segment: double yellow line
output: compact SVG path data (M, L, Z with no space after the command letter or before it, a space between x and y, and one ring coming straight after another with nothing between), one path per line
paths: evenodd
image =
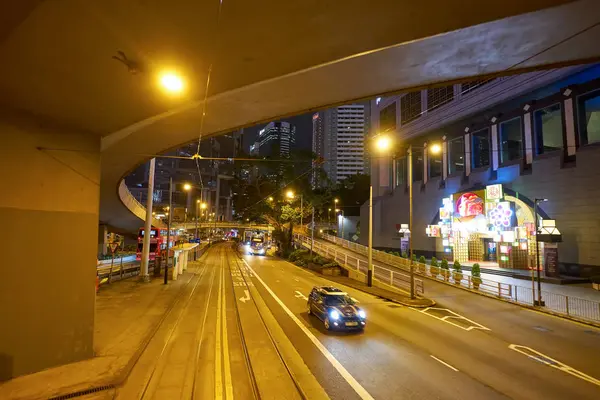
M221 271L220 275L218 293L216 327L215 354L215 399L224 399L228 400L233 399L233 388L232 384L230 360L227 330L226 296L224 288L225 272L225 261L224 252L221 252L220 267Z

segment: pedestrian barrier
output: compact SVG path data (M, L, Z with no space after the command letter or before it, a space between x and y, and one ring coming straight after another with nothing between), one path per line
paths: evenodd
M368 263L364 260L344 252L337 251L336 246L328 246L321 243L315 242L313 246L313 251L321 256L332 259L344 267L361 273L367 276L368 267ZM373 264L373 275L375 279L389 285L406 291L410 291L410 276L401 272L392 270L379 265ZM425 291L423 281L418 278L414 280L415 293L418 295L423 295ZM298 235L297 238L305 247L310 248L310 239L306 237Z
M439 273L433 274L429 265L413 261L415 275L424 276L451 285L462 287L478 293L482 293L493 296L502 300L524 305L537 307L537 308L596 323L600 322L600 302L551 292L544 290L540 291L545 304L541 307L536 305L536 294L531 287L528 287L500 282L488 279L481 279L478 286L471 276L464 273L459 281L453 279L452 272L446 277ZM410 260L373 249L373 260L385 263L403 271L410 271ZM367 256L368 247L323 233L320 237L336 245ZM327 248L328 254L336 254L338 258L351 257L346 252L338 252L334 247L315 242L313 247ZM387 278L388 283L398 280L399 284L403 284L407 275L392 270L396 275ZM375 277L381 280L389 270L384 267L378 266L374 268ZM361 272L366 271L366 262L354 257ZM304 236L300 237L304 245L310 247L310 238Z

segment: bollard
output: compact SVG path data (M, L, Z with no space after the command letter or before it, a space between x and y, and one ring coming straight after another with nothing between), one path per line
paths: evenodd
M499 297L503 297L501 295L501 284L502 283L498 282L498 293Z

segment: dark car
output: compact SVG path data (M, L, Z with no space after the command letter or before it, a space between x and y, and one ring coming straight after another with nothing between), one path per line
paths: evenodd
M361 330L365 328L366 324L366 315L365 311L356 306L355 301L344 292L338 288L325 286L323 287L314 287L311 292L308 298L308 315L314 315L323 321L324 325L327 330L336 329L352 329Z

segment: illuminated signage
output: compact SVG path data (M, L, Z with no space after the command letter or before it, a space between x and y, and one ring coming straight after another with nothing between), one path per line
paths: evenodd
M426 234L430 237L440 237L441 235L441 233L440 226L436 225L428 225L426 229Z
M259 131L259 136L262 136L264 134L265 130L264 128Z
M484 203L482 199L474 193L469 192L461 195L458 199L456 203L456 207L455 212L461 217L474 217L483 214L484 210Z
M486 200L487 201L491 201L498 200L502 199L503 195L502 185L500 184L493 184L495 185L490 185L486 186L485 194Z
M513 212L511 209L509 202L499 202L492 207L488 210L487 215L489 222L496 228L509 228L512 224L512 220Z

